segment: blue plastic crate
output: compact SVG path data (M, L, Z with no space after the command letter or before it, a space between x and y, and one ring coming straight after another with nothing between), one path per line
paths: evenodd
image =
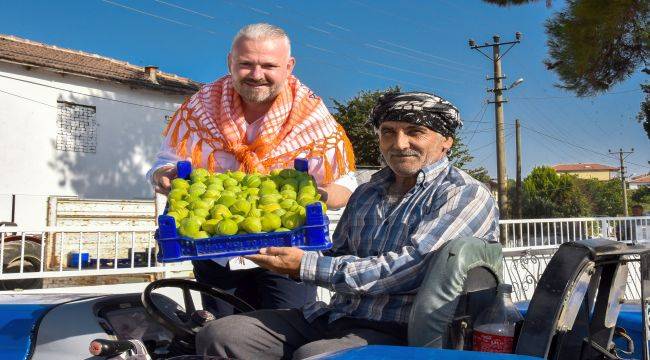
M67 266L71 268L77 268L79 265L80 254L77 252L70 252L69 254L68 252ZM81 262L82 268L88 267L90 264L90 260L89 253L87 252L82 252L81 255Z
M202 239L194 239L182 236L177 231L174 218L163 214L158 217L158 229L156 233L156 239L159 245L158 262L173 262L246 255L256 253L263 247L296 247L306 250L322 250L329 249L332 245L329 235L329 218L324 214L320 204L311 204L306 207L306 220L304 225L291 231L254 234L244 234L228 236L218 236ZM191 172L191 163L184 161L177 163L177 173L179 177L188 179ZM297 170L307 171L307 161L303 159L296 159L294 166Z

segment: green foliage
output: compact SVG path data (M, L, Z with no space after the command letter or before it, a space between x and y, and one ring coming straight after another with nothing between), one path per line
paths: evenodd
M536 167L523 181L523 218L544 218L594 216L618 216L623 214L623 205L622 188L620 179L613 179L606 181L602 181L595 179L581 179L575 176L564 174L559 175L551 167ZM644 188L629 192L629 207L635 204L650 205L650 189ZM514 181L510 181L509 202L514 201Z
M580 179L576 178L575 181L581 192L584 194L589 205L589 215L595 216L599 215L614 216L623 214L623 206L622 187L620 179L612 179L608 181L602 181L595 179Z
M638 120L642 125L649 139L650 139L650 84L642 84L641 87L645 95L645 99L641 104L641 108L639 113L637 117ZM645 70L646 73L650 73L650 70L646 69Z
M646 210L650 209L650 186L645 186L635 190L629 191L630 195L630 199L629 206L636 205L642 205Z
M523 180L523 216L526 218L542 218L565 217L583 216L588 214L589 210L587 201L574 182L575 178L566 174L558 175L552 167L535 167L532 172Z
M579 95L591 95L604 91L628 78L637 68L643 65L649 54L648 16L650 12L650 3L646 0L622 0L612 1L590 0L568 0L566 10L558 13L546 23L550 60L547 61L547 66L555 71L562 81L561 87L574 91Z
M400 87L396 86L382 91L362 91L347 102L340 102L332 98L336 111L331 115L342 125L351 141L353 146L357 164L368 166L379 166L381 157L378 145L378 138L372 126L368 124L367 120L371 111L377 100L382 94L392 91L400 91Z
M489 175L488 170L483 167L478 167L480 168L466 170L468 174L469 174L477 180L487 185L489 185L491 181L491 177Z
M471 155L467 146L463 143L461 138L457 136L454 139L453 144L450 150L448 157L451 163L458 168L462 169L466 169L466 166L473 160L473 156Z

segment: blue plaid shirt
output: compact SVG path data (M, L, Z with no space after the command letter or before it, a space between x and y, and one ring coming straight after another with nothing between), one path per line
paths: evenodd
M485 186L464 172L450 165L446 157L422 169L417 176L416 185L399 200L391 203L388 198L388 188L394 181L393 171L387 167L374 174L369 182L358 187L351 197L333 235L333 248L321 254L314 252L305 252L301 263L300 276L302 280L327 288L335 292L329 305L319 302L307 306L302 310L308 322L328 312L330 322L342 317L350 317L380 321L407 323L414 298L423 279L426 267L425 256L439 248L448 241L459 237L474 236L494 242L498 241L498 211L493 197Z

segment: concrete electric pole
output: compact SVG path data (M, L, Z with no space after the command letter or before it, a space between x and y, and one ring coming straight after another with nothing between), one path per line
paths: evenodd
M503 91L508 90L521 83L524 79L518 79L509 87L503 87L503 80L506 77L502 75L501 59L512 47L520 42L522 33L518 32L515 35L515 41L505 42L500 42L500 38L497 34L493 36L493 43L486 43L483 45L477 45L475 41L471 39L469 41L470 48L476 50L485 56L493 62L493 77L487 77L487 80L494 80L494 87L487 92L494 92L494 101L487 101L495 105L495 117L497 161L498 203L501 218L508 218L507 188L506 164L505 147L504 119L503 110L503 103L508 101L503 99ZM492 46L492 57L485 53L480 49ZM501 45L510 45L502 54L500 50Z
M516 151L516 178L515 201L515 207L514 212L517 219L522 219L522 193L521 170L521 145L520 128L520 124L519 119L515 119Z
M609 154L618 154L620 162L620 177L622 182L623 192L623 196L624 216L628 216L627 194L625 174L625 170L624 161L628 156L634 152L634 150L632 147L631 151L624 151L620 148L619 151L611 152L613 151L609 150Z

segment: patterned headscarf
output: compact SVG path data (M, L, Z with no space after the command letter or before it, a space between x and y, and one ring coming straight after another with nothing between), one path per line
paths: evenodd
M381 96L371 112L369 120L375 128L379 128L380 124L385 121L394 121L407 122L426 127L446 137L453 137L457 129L463 126L458 109L449 102L442 98L432 94L421 92L410 92L406 93L394 92L389 92Z

